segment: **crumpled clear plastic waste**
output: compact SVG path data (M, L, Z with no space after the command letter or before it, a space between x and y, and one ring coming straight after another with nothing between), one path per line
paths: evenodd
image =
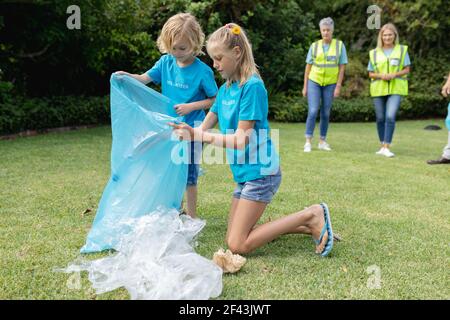
M187 299L201 300L217 297L222 293L222 269L212 261L195 253L193 243L205 224L203 220L193 219L186 215L180 216L178 211L174 209L170 210L161 208L150 214L123 222L130 231L122 237L117 247L118 252L112 255L92 261L85 260L73 263L65 269L59 270L67 273L87 271L89 279L98 295L122 287L128 291L131 299L168 299L172 300Z

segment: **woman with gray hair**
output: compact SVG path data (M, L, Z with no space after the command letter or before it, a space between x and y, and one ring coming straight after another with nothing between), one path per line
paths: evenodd
M315 42L310 46L306 60L306 65L304 79L303 96L307 97L308 103L308 113L306 125L304 152L311 152L311 144L317 116L320 109L320 137L318 146L319 150L332 151L326 140L332 103L334 98L339 96L345 69L345 65L348 61L345 47L341 40L333 39L334 23L330 16L321 20L319 24L322 39ZM320 105L322 100L322 107Z

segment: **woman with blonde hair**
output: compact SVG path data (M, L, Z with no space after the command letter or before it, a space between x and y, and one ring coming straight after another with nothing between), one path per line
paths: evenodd
M401 97L408 95L408 84L407 75L410 71L411 62L408 53L408 46L399 44L399 36L396 28L391 22L382 26L378 34L377 47L369 52L369 61L368 68L370 81L370 94L373 98L376 115L376 121L378 134L381 145L381 149L375 153L387 157L394 157L394 153L390 152L390 146L392 142L395 126L395 121L397 112L400 106Z

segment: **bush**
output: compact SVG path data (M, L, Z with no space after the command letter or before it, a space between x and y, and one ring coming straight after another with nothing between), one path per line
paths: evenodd
M445 117L447 110L447 106L448 102L443 97L436 93L413 93L404 99L405 101L403 102L399 111L399 116L403 118L410 119L420 119L434 117Z
M416 93L408 96L402 100L398 116L399 119L417 119L435 117L445 117L447 102L437 94L431 95ZM362 122L375 120L375 113L373 107L373 103L371 97L356 97L351 99L344 99L340 98L334 100L331 115L331 121L338 122ZM284 96L280 94L270 98L270 117L276 121L289 122L302 122L306 121L308 111L307 98L296 96Z
M109 97L87 97L71 96L44 98L35 98L27 99L19 96L12 99L7 99L0 102L0 134L9 134L27 130L41 130L51 128L68 126L87 125L106 124L110 122Z
M0 82L0 134L9 134L29 130L40 130L58 127L87 125L110 124L109 97L58 96L49 98L33 98L27 99L22 96L11 96L12 84ZM399 119L416 119L434 117L445 117L447 103L440 95L414 93L403 99L398 115ZM375 113L373 109L373 103L371 97L357 97L350 99L334 99L331 117L332 122L362 122L375 120ZM284 122L305 122L308 111L307 99L303 97L279 94L271 97L269 115L271 119Z
M367 96L369 88L368 74L367 69L367 64L364 59L365 55L354 53L348 57L348 63L346 66L343 86L341 91L341 95L343 98L362 97Z

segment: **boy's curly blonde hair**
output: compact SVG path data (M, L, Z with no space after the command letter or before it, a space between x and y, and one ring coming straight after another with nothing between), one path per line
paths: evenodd
M161 53L171 53L173 44L175 39L181 36L185 38L190 44L192 50L195 56L204 54L202 50L205 38L205 36L200 25L194 16L189 13L178 13L167 20L163 27L160 35L157 40L157 46Z

